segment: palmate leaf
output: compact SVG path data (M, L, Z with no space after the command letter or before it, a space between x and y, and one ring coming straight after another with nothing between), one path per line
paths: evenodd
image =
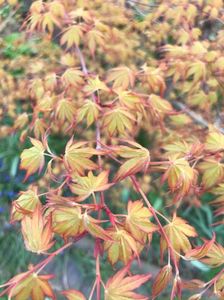
M188 237L194 237L198 236L194 228L188 224L187 223L184 219L174 216L172 221L164 227L164 232L165 230L166 234L169 239L172 246L175 250L175 251L179 253L183 252L186 253L192 248L189 240ZM160 244L162 255L167 247L167 243L163 236L162 238L161 236Z
M163 149L165 149L166 153L165 155L168 157L174 155L179 158L180 157L186 156L190 151L191 150L191 146L187 143L185 141L181 141L181 140L179 141L175 141L172 143L164 146Z
M22 219L24 215L31 214L33 213L37 206L40 202L39 198L37 194L37 190L36 189L32 190L31 189L20 193L20 195L18 199L13 202L13 204L11 212L11 222L18 221Z
M52 34L55 26L61 27L61 25L57 18L55 17L53 13L49 11L50 12L47 12L42 15L42 19L41 26L42 31L47 31L51 34Z
M52 247L54 243L54 241L52 241L54 235L52 231L51 221L50 218L47 218L42 215L41 206L37 206L37 207L31 216L29 215L24 216L21 223L23 236L25 245L28 251L34 252L38 254L44 253Z
M102 171L98 176L94 176L92 172L90 171L87 176L83 176L85 177L78 176L76 180L78 182L70 184L70 188L72 192L78 195L78 197L76 197L76 201L82 201L89 197L91 195L96 192L104 191L111 187L114 183L108 183L108 178L109 172L107 171Z
M84 103L80 108L78 111L77 120L77 122L80 122L84 120L85 118L88 127L92 124L97 120L99 115L99 111L101 110L100 106L96 104L96 103L91 100L86 99Z
M148 297L138 294L133 291L139 287L151 278L151 274L150 274L127 276L126 275L129 269L129 265L122 269L107 281L105 291L105 300L137 300L135 299L142 300L146 300L149 298Z
M45 159L44 161L44 156L45 148L43 144L39 141L33 138L30 138L30 140L33 145L33 147L23 150L22 154L21 155L21 162L20 167L21 169L25 169L27 172L25 178L25 179L31 175L32 174L38 171L40 172L42 169L44 165Z
M96 29L93 29L87 32L86 36L88 47L89 48L92 55L94 55L96 50L97 45L102 46L103 46L105 42L104 41L104 36L100 31Z
M113 80L113 88L121 88L124 90L130 87L133 87L135 82L135 72L129 68L125 66L121 66L110 70L108 75L107 78L107 82L112 82Z
M154 94L151 94L148 100L149 106L155 114L161 118L165 117L163 116L173 111L172 105L166 100L159 96Z
M128 203L128 214L126 218L126 222L125 225L127 229L132 235L132 236L138 240L139 238L140 240L140 232L148 233L146 234L152 233L157 230L157 226L150 222L149 218L152 216L148 208L143 206L143 202L139 200L134 202L130 201Z
M99 238L106 241L111 240L111 236L101 227L98 224L102 222L102 221L97 220L93 218L85 213L83 216L83 223L84 227L90 234L91 235L96 238Z
M56 117L59 121L63 123L66 121L70 122L68 123L73 123L75 118L76 108L74 104L71 100L66 99L62 99L57 103L56 110Z
M43 119L37 118L36 118L33 124L33 129L34 135L36 139L40 139L43 135L44 137L47 127L47 126Z
M61 45L65 45L66 43L66 48L68 49L74 46L78 46L80 43L81 39L83 36L83 31L81 26L76 24L71 26L70 26L64 30L63 35L62 33L61 42L60 40Z
M71 169L72 171L76 171L79 175L84 175L85 170L93 170L98 168L98 165L89 158L93 156L94 155L102 154L101 152L92 148L88 147L83 147L88 143L86 142L81 142L73 143L73 139L72 139L67 143L65 151L64 160L65 165L68 170Z
M187 194L195 181L196 176L197 172L192 168L191 168L188 162L185 158L178 158L178 155L174 155L170 156L169 159L171 163L162 178L162 182L164 182L167 178L169 187L170 188L172 192L178 191L178 197L180 198Z
M123 107L117 107L113 109L106 112L103 116L103 126L108 134L111 136L118 134L125 135L126 131L131 132L133 127L134 122L136 121L134 116L127 108Z
M57 206L52 212L52 230L56 233L60 235L64 238L70 237L74 237L81 234L85 231L85 229L83 225L83 218L82 214L81 209L80 207L69 207Z
M72 289L70 290L66 290L61 292L61 294L65 296L68 300L86 300L86 298L81 292L77 290Z
M18 275L17 275L10 280L9 283L12 282L12 286L7 294L11 297L16 300L23 300L34 299L43 300L47 298L45 297L49 297L52 299L56 299L51 286L48 281L53 278L54 278L54 275L48 274L50 275L40 275L35 273L31 273L31 274L27 276L25 275L29 272L25 272Z
M221 133L217 131L210 131L208 135L205 142L205 149L208 151L214 152L223 150L224 148L224 135Z
M87 84L84 88L83 91L86 92L87 95L89 95L97 91L101 90L105 91L109 91L109 89L104 82L99 79L99 76L94 77L96 78L89 78Z
M79 88L78 87L84 84L83 76L83 72L76 68L69 68L62 74L61 79L62 83L66 86L65 87L71 86Z
M125 264L127 264L134 254L138 257L140 250L141 250L137 242L132 236L125 228L121 227L117 227L116 229L112 228L107 229L107 232L109 236L110 236L112 240L108 240L104 242L104 247L108 252L108 258L109 262L113 265L119 260L120 260Z
M215 240L215 234L213 234L213 236L211 240L207 241L206 240L202 246L194 247L196 248L192 249L186 253L185 257L189 258L200 259L206 256L207 254L214 244Z
M122 146L114 147L115 152L120 156L129 159L124 163L122 164L117 173L114 179L115 182L123 179L128 176L132 175L140 171L146 171L149 165L150 159L150 153L148 150L137 143L129 141L127 141L128 144L133 147L126 146Z
M224 259L224 247L221 245L217 243L216 243L212 245L206 254L205 258L202 258L201 261L206 264L216 267L223 265Z
M117 93L120 104L128 108L129 109L135 109L139 110L143 102L140 96L136 93L130 91L116 90L115 92Z
M201 171L202 175L202 184L206 189L210 188L221 181L223 179L224 175L224 164L214 159L206 159L198 165L198 169Z
M223 274L215 281L214 286L214 294L218 296L219 297L217 298L222 300L224 297L224 274Z
M172 277L172 267L171 265L167 265L163 267L156 276L152 286L152 291L153 299L156 297L166 288L170 281Z

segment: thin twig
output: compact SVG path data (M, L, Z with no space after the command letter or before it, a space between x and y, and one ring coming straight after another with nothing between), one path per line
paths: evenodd
M208 129L210 126L211 125L215 126L220 132L224 134L224 128L221 127L214 124L210 124L199 114L195 112L190 109L184 104L180 102L174 101L172 103L174 106L176 108L183 111L194 121L198 124L202 126L203 127Z

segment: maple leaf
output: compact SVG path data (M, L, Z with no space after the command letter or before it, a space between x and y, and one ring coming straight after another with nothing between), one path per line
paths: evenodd
M68 300L86 300L86 298L80 291L72 289L68 290L66 290L61 292L61 294L65 296Z
M52 73L47 74L44 79L44 85L47 90L54 91L55 87L56 89L57 83L57 77L56 73L52 72Z
M116 153L122 157L129 159L124 163L122 164L117 173L114 179L115 182L123 179L128 176L132 175L142 170L146 171L149 165L150 159L150 153L148 150L137 143L129 141L127 143L133 147L125 146L120 146L116 148L117 147L114 148Z
M87 127L94 123L93 122L97 120L99 115L99 111L101 110L100 106L96 104L96 103L92 101L87 99L83 104L78 111L77 116L77 122L79 122L83 120L84 119L86 119Z
M16 119L14 123L13 129L14 128L16 130L21 129L29 122L29 118L27 113L23 113L19 115Z
M216 187L211 190L211 192L215 194L215 195L219 195L219 197L218 197L214 200L213 200L211 204L217 207L217 210L216 208L215 213L217 216L222 215L224 214L224 184L222 183L220 184Z
M84 147L87 143L88 142L83 142L73 143L73 139L70 139L70 140L67 144L65 149L64 162L67 169L72 169L70 170L75 171L80 175L84 175L86 169L87 170L93 170L98 168L98 165L89 158L93 156L94 155L96 155L100 153L100 152L92 148L88 147Z
M53 108L54 103L54 99L51 95L47 94L45 95L40 99L38 99L37 105L37 109L41 112L47 112L52 110Z
M89 95L95 92L100 90L109 91L109 90L105 83L99 79L99 76L94 77L96 78L89 78L87 84L84 88L83 91Z
M18 199L13 202L13 204L11 212L11 222L18 221L22 219L24 215L31 214L33 213L37 206L40 202L39 198L37 194L37 190L36 189L32 190L31 189L20 193L20 195Z
M207 137L205 143L205 150L207 150L213 152L220 151L224 149L224 135L222 133L218 132L210 132Z
M173 111L172 105L166 100L159 96L154 94L151 94L148 100L148 104L151 109L155 112L155 114L162 118L167 114ZM151 113L151 110L150 111Z
M192 168L190 166L188 162L185 158L178 158L178 155L173 155L168 158L171 162L170 166L168 168L162 178L162 182L164 182L167 178L168 180L168 184L172 192L179 190L178 198L180 198L187 194L188 192L195 180L196 175L196 171Z
M33 125L33 129L34 135L36 139L40 139L41 137L45 135L46 130L47 126L42 119L37 118L37 120L36 118Z
M108 183L108 178L109 172L107 171L102 171L98 176L94 176L92 172L90 171L87 176L82 177L80 176L77 177L77 183L73 183L69 185L73 193L77 194L76 201L82 201L89 197L91 195L96 192L104 191L106 190L114 184L112 183Z
M43 2L39 0L40 1L36 1L31 4L30 8L30 12L33 13L41 13L41 10L42 12L44 8L43 3Z
M121 67L114 68L110 70L108 75L107 78L107 82L109 82L113 81L113 87L114 89L118 88L122 88L124 90L128 88L129 86L132 87L134 86L135 80L135 72L129 68L125 66L119 66Z
M49 3L48 4L48 8L51 13L57 17L63 17L65 13L66 13L65 8L63 4L57 0L55 0Z
M151 278L151 274L138 275L126 276L129 268L129 266L126 266L126 267L117 272L116 274L107 281L105 291L105 300L136 300L134 299L142 300L146 300L149 298L148 297L138 294L132 291L139 287Z
M28 18L29 24L29 29L31 32L35 30L35 29L39 29L40 27L40 26L42 19L42 15L38 12L33 12L31 16Z
M116 92L118 96L120 104L125 106L130 109L135 109L140 110L140 106L142 103L142 101L139 95L136 93L131 92L131 91L118 90L114 92Z
M54 30L54 26L57 25L55 26L61 27L61 25L57 18L52 14L52 12L48 11L50 12L47 12L42 15L41 22L41 27L42 31L47 31L51 34L52 34Z
M184 141L176 141L172 143L164 146L163 149L167 150L166 151L166 156L168 157L174 155L179 158L180 157L186 156L189 152L190 153L191 148L189 144Z
M180 127L185 126L192 123L192 121L190 117L184 113L180 113L177 115L173 115L169 116L169 120L170 119L172 124L175 126Z
M215 241L215 234L213 234L213 236L211 240L207 241L206 240L202 246L195 247L195 248L188 251L185 255L186 258L189 258L200 259L206 256L206 255L209 251L213 245Z
M89 50L90 48L90 52L93 56L95 54L96 48L97 45L102 46L103 46L105 41L104 40L104 36L100 31L96 29L91 29L93 30L88 31L86 35L86 37Z
M76 68L69 68L62 74L61 79L63 83L66 87L71 86L78 88L79 87L84 84L83 76L83 72Z
M90 22L92 21L92 17L90 11L83 8L84 7L80 7L76 9L71 11L70 13L69 11L69 16L74 19L78 19L79 20L81 18L85 20L86 22Z
M64 238L71 237L69 236L74 237L81 234L86 230L83 226L82 214L81 209L80 207L64 207L60 206L55 208L52 212L52 230L60 235Z
M51 222L50 218L46 219L42 214L40 205L39 207L38 205L37 207L31 216L29 215L25 215L22 220L21 224L22 228L22 232L26 248L28 250L39 254L44 253L53 246L54 242L53 240L52 242L53 236Z
M34 299L43 300L47 297L50 297L52 299L56 299L51 286L48 281L54 277L55 276L50 274L46 275L40 275L35 273L35 272L29 275L27 271L23 273L19 274L12 278L8 283L12 282L12 286L9 290L8 294L10 298L10 299L15 297L16 300L23 300ZM32 271L32 266L31 269Z
M111 238L107 231L106 231L101 227L97 224L103 222L95 219L90 216L86 213L83 216L83 224L85 228L93 237L102 239L106 241L109 240L111 240Z
M140 250L136 241L128 231L127 231L122 227L117 227L116 229L112 228L107 229L107 234L111 237L112 241L110 240L105 241L104 246L105 250L109 251L108 252L108 258L109 262L113 265L119 260L120 260L125 264L127 264L134 254L138 257Z
M126 222L125 225L127 229L132 235L136 240L138 240L142 231L147 234L152 233L157 230L157 228L154 224L149 221L149 218L152 216L148 208L144 207L142 201L139 200L134 202L130 201L128 203L128 214L126 218Z
M172 267L171 265L167 265L163 267L156 276L152 286L152 293L153 299L156 297L166 288L170 281L172 277Z
M27 172L25 178L25 179L37 171L41 171L44 165L45 159L44 161L44 156L45 148L43 144L39 141L33 138L30 138L30 140L33 145L31 148L23 150L22 154L21 155L21 162L20 167L21 169L25 169Z
M224 247L221 245L217 243L216 243L212 245L206 254L206 257L201 259L202 262L209 265L216 267L221 266L223 264L224 260Z
M220 163L220 162L213 159L207 159L199 164L198 163L198 168L202 173L202 183L205 188L210 188L223 179L224 175L224 164Z
M59 120L60 122L64 123L66 120L70 122L71 123L74 121L76 110L75 104L71 101L67 99L62 99L57 103L56 110L56 116Z
M166 87L166 85L163 72L160 68L150 67L149 68L146 64L142 66L143 74L143 78L147 83L148 84L150 89L153 93L158 92L160 92L161 96L163 94Z
M193 75L193 79L195 83L197 81L200 80L205 80L206 78L206 64L203 62L199 60L196 61L190 64L189 68L187 72L186 76L189 77Z
M71 26L70 26L63 31L63 34L60 41L61 45L62 45L66 44L66 48L68 49L74 46L78 46L80 43L80 41L83 36L83 31L81 26L76 24Z
M215 280L214 285L214 294L218 296L219 297L217 298L222 300L224 296L224 274L223 274L216 279L218 280Z
M103 116L103 126L110 136L117 134L125 134L126 130L130 132L131 131L133 127L133 123L136 121L135 118L132 113L124 107L117 107L113 109L106 112Z
M174 216L172 221L164 227L164 230L166 234L169 239L172 246L175 250L175 251L179 253L183 252L186 253L192 248L189 240L188 237L194 237L198 236L194 228L188 224L187 223L184 219ZM161 252L164 253L164 251L167 247L167 242L162 236L160 242Z

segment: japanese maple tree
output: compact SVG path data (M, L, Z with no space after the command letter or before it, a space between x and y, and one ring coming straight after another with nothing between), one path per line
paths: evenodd
M183 207L201 205L201 196L209 192L216 198L211 203L218 224L223 224L224 204L224 131L222 124L224 69L224 4L222 0L166 0L162 1L132 0L61 0L45 1L32 1L28 14L21 27L26 39L38 38L42 46L39 50L42 55L39 62L35 57L26 70L19 90L25 93L26 103L19 115L15 114L16 108L7 104L4 112L14 118L12 127L4 128L5 134L19 132L21 144L29 140L30 146L22 151L20 166L26 173L24 180L39 173L39 178L17 197L12 203L11 222L20 222L25 248L29 251L47 256L44 260L1 285L0 297L7 294L9 298L19 300L57 298L49 281L55 275L43 273L44 267L60 253L88 236L93 240L96 275L90 294L86 296L75 287L60 293L68 300L99 299L113 300L156 299L170 285L170 299L180 298L184 290L191 290L193 295L189 299L200 300L209 291L224 300L224 247L216 239L215 233L210 240L198 235L197 231L188 220L179 215ZM131 265L135 259L140 263L142 254L155 236L159 240L161 264L159 273L151 279L150 268L148 274L132 275ZM220 270L208 283L194 278L187 281L182 278L183 261L188 263L194 259L210 266L220 266ZM163 192L163 213L154 207L147 190L156 187ZM113 210L115 202L119 202L121 192L127 185L133 194L120 212ZM67 142L63 152L58 154L49 138L56 134L65 136ZM101 274L103 257L107 259L115 274L104 283ZM152 281L151 295L141 295L136 289ZM57 246L56 238L63 240L63 247ZM53 42L58 45L53 51L49 50ZM144 142L138 137L144 131ZM143 182L149 177L148 184ZM51 57L45 62L45 56ZM53 244L58 250L52 250Z

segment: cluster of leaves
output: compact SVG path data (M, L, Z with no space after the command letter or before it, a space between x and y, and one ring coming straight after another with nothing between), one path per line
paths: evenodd
M130 275L131 263L135 260L140 261L143 251L155 237L159 239L161 263L164 264L152 283L152 299L156 298L171 284L170 299L181 298L183 290L192 290L191 300L198 300L211 291L220 299L224 299L224 248L214 234L210 240L198 236L196 229L180 215L185 206L200 206L202 196L210 191L216 198L212 203L217 221L215 225L223 223L224 164L223 160L224 140L222 125L222 105L224 66L223 44L224 38L224 6L222 0L185 0L181 1L171 0L150 2L141 0L119 1L58 0L48 1L33 1L23 26L24 34L21 39L29 39L32 45L31 35L38 40L32 47L27 66L21 56L12 57L8 51L9 61L4 61L2 68L2 99L1 108L5 118L10 118L11 124L0 128L2 136L19 132L21 144L28 139L31 145L21 152L20 168L26 171L25 180L38 173L42 179L31 185L13 201L11 212L11 223L19 222L26 250L47 256L38 265L30 265L27 271L16 276L1 286L3 290L0 296L6 295L17 300L55 298L55 294L49 282L53 275L39 274L54 257L86 236L91 237L94 242L94 255L96 263L96 277L88 299L101 299L103 290L105 300L149 299L133 291L151 278L150 274ZM198 261L213 267L221 267L219 272L206 283L198 279L182 280L182 261ZM128 184L137 197L129 200L123 211L113 212L113 202L119 201L121 188ZM166 215L154 208L147 195L148 188L160 189L163 185L163 206L167 206ZM106 256L111 265L115 267L122 263L123 267L104 283L101 274L101 258ZM57 146L50 142L51 135L66 136L66 144L62 152L58 152ZM60 292L66 299L87 299L81 292L74 289ZM14 66L23 68L22 77L15 79L7 69ZM55 251L50 250L56 243L56 236L64 240L64 245ZM145 177L149 178L146 188L141 187ZM139 141L140 132L144 132L146 139ZM17 99L23 99L18 112Z

